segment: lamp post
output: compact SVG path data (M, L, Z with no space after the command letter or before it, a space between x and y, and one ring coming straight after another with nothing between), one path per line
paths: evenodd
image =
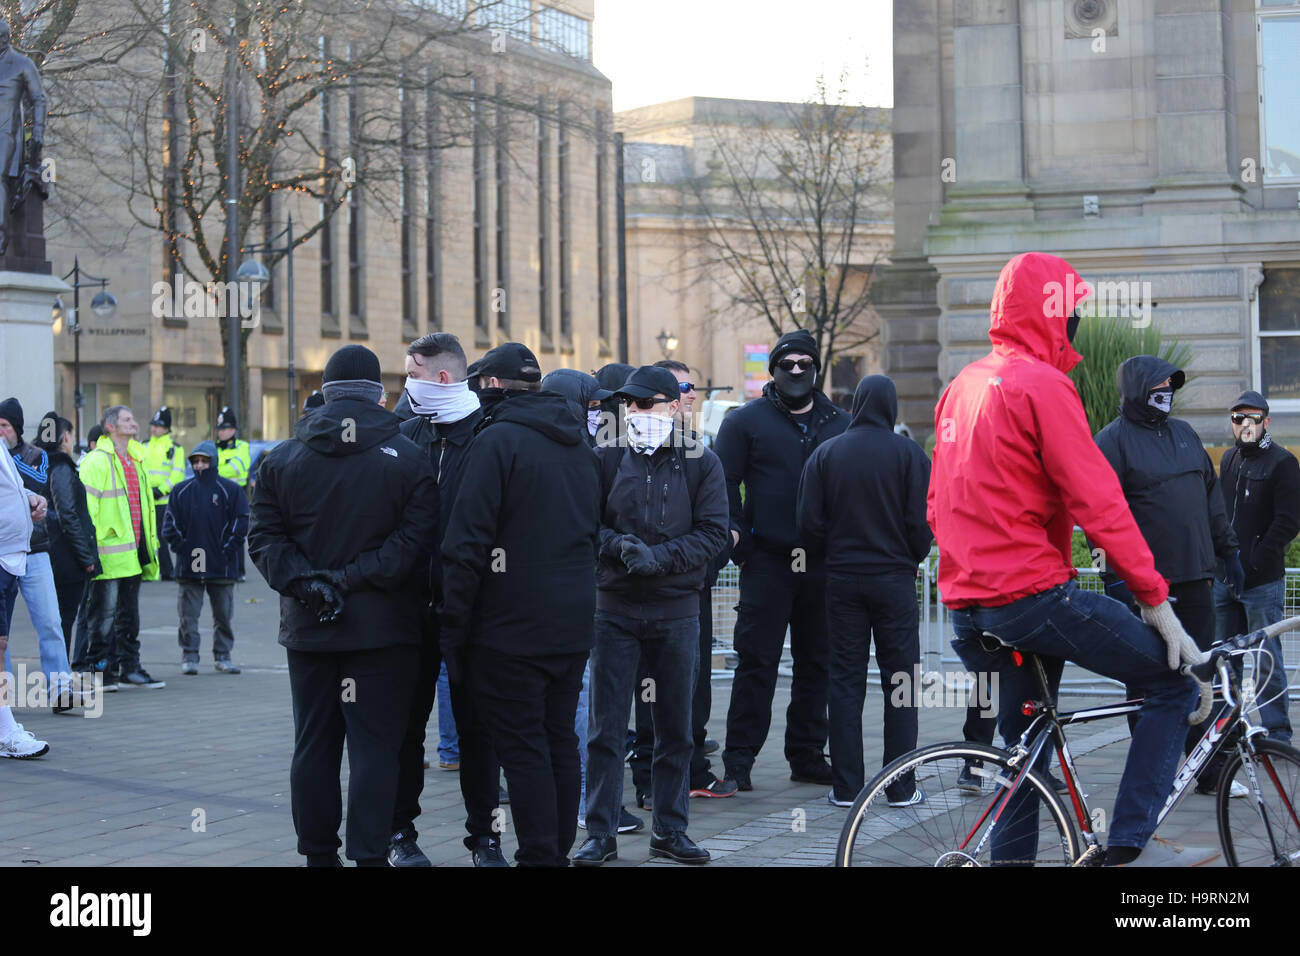
M674 333L665 330L661 330L660 334L655 338L665 358L669 358L671 353L678 347L678 340Z
M68 329L74 340L74 403L75 451L82 451L81 409L84 405L80 374L80 337L81 329L79 304L81 287L98 286L100 291L92 298L91 309L100 319L107 319L115 314L118 302L115 296L106 289L108 282L106 278L93 276L80 270L78 258L74 258L74 268L63 277L64 281L73 278L74 304ZM52 311L54 321L68 318L62 300L56 296Z
M243 249L244 253L257 252L286 255L287 261L287 372L289 396L288 408L289 420L289 435L292 435L297 412L296 393L296 374L294 356L294 287L293 259L294 240L292 215L289 214L285 228L265 242L246 245ZM237 281L252 283L257 289L269 282L271 277L268 269L261 263L251 258L245 260L239 267L236 274ZM285 246L277 247L271 244L284 236Z

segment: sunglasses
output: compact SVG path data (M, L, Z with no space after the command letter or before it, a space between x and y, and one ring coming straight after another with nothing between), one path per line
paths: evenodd
M670 403L675 399L663 398L634 398L629 400L629 404L634 406L639 409L645 411L651 410L656 405Z
M1264 416L1258 413L1247 414L1243 413L1232 413L1231 418L1232 424L1241 425L1248 421L1257 425L1262 423Z
M679 383L679 389L682 394L686 394L692 392L695 388L694 384L688 381Z
M803 372L813 367L814 363L812 359L802 359L798 360L784 359L777 362L777 366L784 371L789 372L793 371L797 367Z

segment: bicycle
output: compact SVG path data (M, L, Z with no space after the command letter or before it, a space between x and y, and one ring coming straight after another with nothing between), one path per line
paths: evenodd
M1016 744L1008 750L961 741L921 747L889 763L865 786L850 809L837 846L835 866L1088 865L1101 857L1096 825L1101 819L1090 808L1064 734L1065 727L1137 713L1143 701L1135 699L1058 714L1038 655L1011 649L1015 666L1034 666L1042 698L1022 703L1022 712L1033 719ZM1300 626L1300 615L1215 645L1207 662L1193 669L1200 678L1216 675L1214 701L1218 716L1181 764L1157 821L1157 828L1194 785L1197 772L1224 748L1233 748L1220 773L1216 798L1217 831L1228 866L1300 866L1300 750L1266 739L1268 730L1251 722L1244 704L1236 660L1250 654L1266 638ZM910 807L890 807L885 788L908 783L909 778L925 790L925 800ZM1054 751L1068 792L1058 796L1045 772ZM1247 799L1231 800L1233 782L1244 784L1250 792Z

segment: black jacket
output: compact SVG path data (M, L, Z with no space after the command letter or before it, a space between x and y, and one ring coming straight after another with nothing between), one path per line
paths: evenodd
M776 396L771 382L763 388L763 397L744 404L725 417L713 448L723 464L729 499L731 529L739 532L739 540L732 552L732 560L742 564L757 547L787 555L800 544L796 526L796 500L798 483L807 459L821 443L845 431L850 417L819 392L813 392L812 422L805 434ZM743 505L740 490L742 482L746 488Z
M608 487L601 488L601 548L597 571L597 608L635 618L664 620L699 615L701 587L713 583L707 578L717 556L725 550L728 536L728 510L725 480L720 462L713 452L678 429L665 444L648 456L628 447L625 438L597 445L596 453L602 464L602 486L609 475ZM631 574L620 557L619 535L632 535L651 547L655 559L666 572L656 575Z
M846 432L818 446L806 464L798 491L798 531L812 559L825 559L827 570L855 575L897 571L915 573L918 564L928 554L932 536L925 516L930 467L929 461L918 443L893 431L897 413L897 394L893 381L884 375L872 375L859 382L852 403L852 420Z
M428 605L427 564L439 507L437 483L424 453L398 432L398 418L375 403L344 398L328 403L298 421L294 438L280 443L264 455L252 509L249 542L252 560L281 599L280 644L300 651L355 651L420 642ZM291 594L292 583L319 569L340 570L346 573L345 606L339 622L321 625Z
M236 482L219 476L215 467L210 467L177 484L170 494L160 535L176 554L176 578L183 580L232 579L238 577L238 557L242 552L249 525L249 505L243 490Z
M426 452L438 485L440 508L439 522L434 537L434 544L430 565L430 585L435 606L442 600L442 572L439 550L449 522L453 504L460 486L467 449L483 416L480 408L459 421L451 423L436 423L424 416L417 416L403 421L400 427L401 433Z
M1238 544L1224 508L1214 467L1193 427L1179 419L1158 417L1147 403L1148 391L1179 369L1156 356L1138 356L1121 366L1121 414L1098 433L1095 442L1116 472L1132 514L1154 556L1155 568L1171 583L1209 579L1215 576L1216 559L1237 551ZM1107 563L1102 576L1111 588L1118 579Z
M511 655L538 656L588 651L594 643L595 564L600 518L600 482L598 461L586 442L585 421L579 421L573 403L551 392L526 392L501 401L486 412L467 452L460 486L442 542L443 598L439 615L442 648L452 652L468 642Z
M50 497L49 480L49 457L46 452L30 443L20 439L17 445L10 451L26 489L30 492L41 496L48 501ZM29 549L29 553L42 553L49 551L49 540L46 520L34 522Z
M1247 589L1284 578L1285 553L1290 542L1300 530L1300 468L1294 455L1278 444L1266 432L1254 447L1233 447L1225 453L1220 464L1220 487L1226 509L1239 541Z
M60 451L48 452L48 481L50 500L45 523L52 563L56 577L74 579L98 575L100 566L94 527L89 515L85 489L80 479L75 462L66 454ZM93 565L96 569L93 575L85 570Z

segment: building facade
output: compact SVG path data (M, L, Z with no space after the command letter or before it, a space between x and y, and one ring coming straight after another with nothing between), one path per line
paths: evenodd
M896 235L892 264L875 288L884 326L884 366L899 383L902 415L932 428L933 406L942 388L965 364L987 350L988 303L1001 265L1020 252L1038 250L1063 255L1089 281L1108 290L1112 315L1156 323L1163 335L1189 344L1196 379L1177 397L1176 413L1192 422L1208 444L1231 442L1225 409L1245 387L1258 388L1271 402L1274 432L1286 440L1300 439L1300 64L1300 3L1290 0L898 0L894 4L894 144ZM1132 289L1140 307L1113 294Z

